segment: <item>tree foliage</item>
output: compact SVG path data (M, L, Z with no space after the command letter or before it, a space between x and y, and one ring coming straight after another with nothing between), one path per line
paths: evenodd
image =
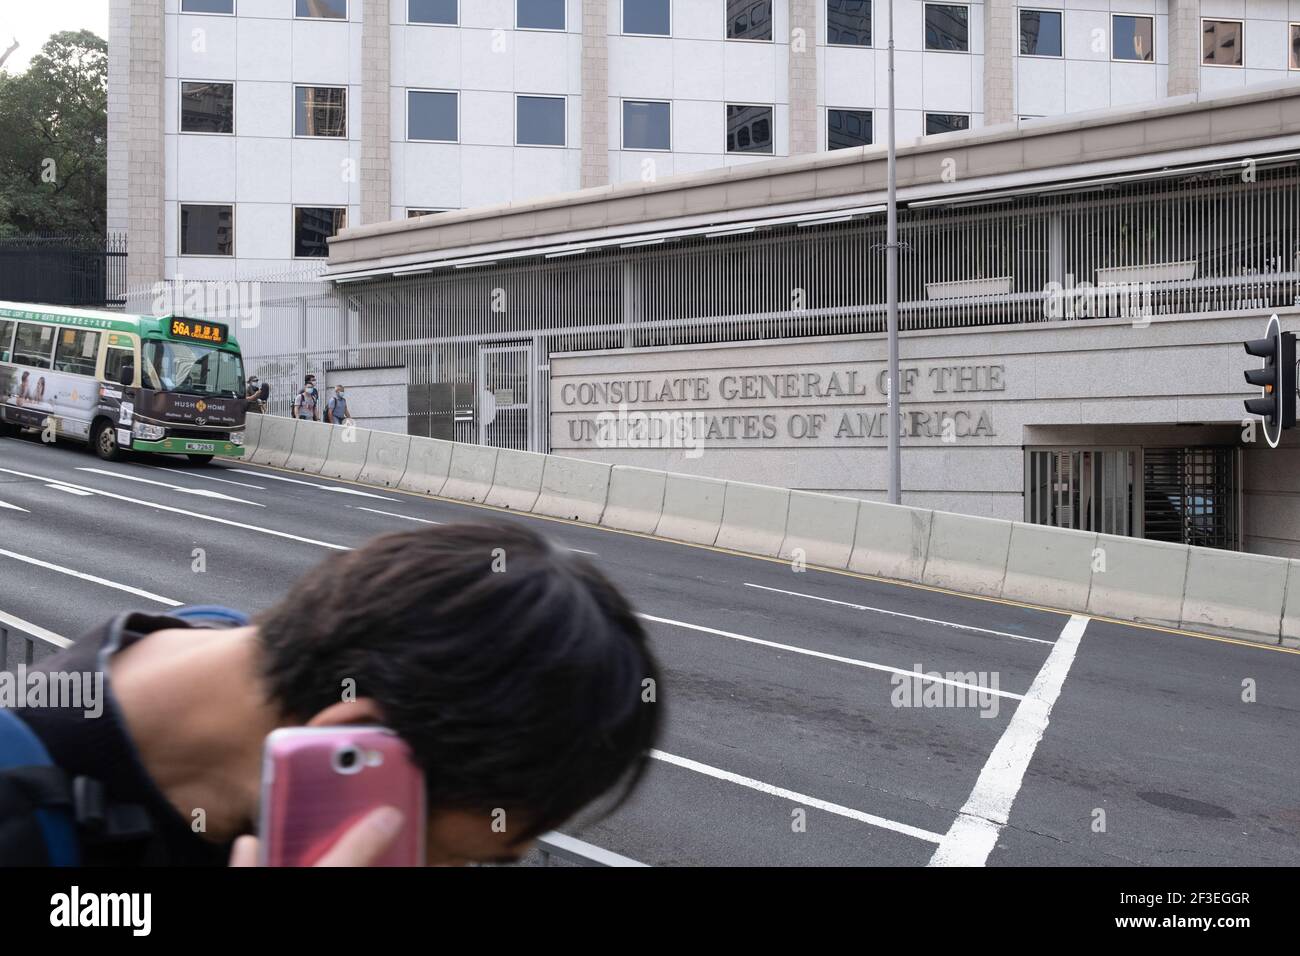
M0 71L0 236L39 234L103 236L106 227L107 43L90 31L63 31L52 36L24 73L15 76Z

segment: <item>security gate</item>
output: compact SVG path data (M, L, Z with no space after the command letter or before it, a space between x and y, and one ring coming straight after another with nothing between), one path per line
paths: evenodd
M1237 452L1233 447L1171 447L1144 449L1144 537L1186 544L1235 550L1240 548L1237 490Z
M479 351L478 374L478 444L521 450L532 450L532 392L530 382L533 365L533 351L530 344L484 345Z
M1026 452L1025 520L1033 523L1120 535L1134 535L1139 524L1136 464L1140 451L1134 448L1115 449L1031 449Z

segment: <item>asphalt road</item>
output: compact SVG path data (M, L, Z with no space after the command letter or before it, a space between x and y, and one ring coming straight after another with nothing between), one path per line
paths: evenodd
M651 865L923 865L933 862L999 865L1300 864L1300 653L1114 623L831 572L794 570L790 564L242 464L192 468L182 458L103 463L79 447L0 437L0 613L71 638L118 611L223 602L251 611L266 607L337 548L355 547L378 533L489 516L532 523L563 545L587 553L627 592L646 620L666 677L660 692L669 724L646 781L633 799L604 820L576 822L565 832ZM905 677L917 667L940 680ZM203 551L204 571L195 571L195 548ZM1256 698L1242 699L1249 680Z

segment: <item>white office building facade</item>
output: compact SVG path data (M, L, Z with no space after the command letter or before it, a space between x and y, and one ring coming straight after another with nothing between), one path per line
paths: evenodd
M887 87L888 3L883 0L110 0L109 229L129 235L133 283L165 277L236 278L289 270L325 256L325 238L344 226L523 200L599 185L659 178L776 157L883 143ZM898 136L902 139L1300 77L1300 0L1063 0L950 3L895 0Z

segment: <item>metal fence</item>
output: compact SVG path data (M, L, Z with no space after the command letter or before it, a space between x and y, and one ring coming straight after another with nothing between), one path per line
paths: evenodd
M256 318L239 323L248 369L272 385L272 413L286 414L290 398L308 370L401 368L405 373L407 432L545 452L550 357L552 353L878 332L885 324L884 216L864 218L639 244L563 257L529 259L334 286L308 278L256 282ZM1300 164L1290 160L1088 185L1037 195L993 196L947 205L916 203L901 212L900 322L904 330L955 328L1140 314L1151 316L1276 308L1300 304Z
M5 670L20 663L30 666L38 659L72 646L70 640L0 611L0 670Z
M125 235L111 235L106 237L56 236L29 236L0 239L0 300L39 303L72 307L121 308L125 305L127 289L126 272L127 243Z

